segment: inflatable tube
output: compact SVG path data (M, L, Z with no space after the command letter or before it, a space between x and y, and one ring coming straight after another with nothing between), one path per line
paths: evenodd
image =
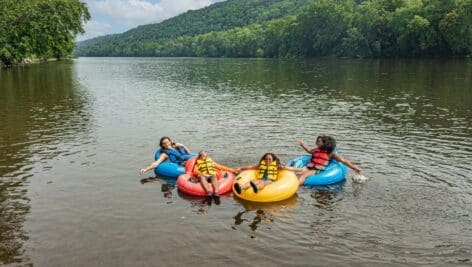
M184 193L195 196L207 196L207 193L199 181L199 180L193 172L194 166L196 162L196 156L187 161L185 168L186 172L178 177L177 182L178 190ZM217 178L219 183L218 194L222 195L230 191L232 187L234 179L234 174L230 172L218 169L217 170ZM210 182L209 184L212 191L214 190Z
M233 186L233 194L245 200L256 202L272 202L281 201L289 198L293 196L296 192L299 186L298 180L296 176L292 171L282 170L278 171L277 180L271 184L267 185L257 193L254 193L252 186L244 190L239 194L235 191ZM256 179L259 170L248 170L240 173L234 181L237 182L241 185Z
M173 163L167 160L168 161L161 162L154 170L155 174L158 176L162 176L167 177L176 178L180 175L185 173L185 169L184 166L181 166L175 163ZM197 154L191 153L183 156L185 160L192 158L197 156ZM155 159L156 161L159 157L161 153L161 149L158 149L155 154L154 160Z
M339 183L345 181L345 177L346 175L347 169L345 165L333 159L331 159L327 168L323 171L317 174L307 177L304 182L304 185L311 186L320 186L334 184ZM305 156L300 156L289 161L287 165L291 167L302 168L306 166L310 161L312 155L303 155Z

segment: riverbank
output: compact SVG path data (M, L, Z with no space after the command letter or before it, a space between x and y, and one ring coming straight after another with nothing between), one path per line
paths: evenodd
M58 61L69 60L73 58L74 57L67 57L65 58L58 59L56 58L42 59L34 58L27 58L22 60L18 62L13 62L10 64L5 64L5 63L0 61L0 68L7 68L17 66L21 66L35 64L50 62Z

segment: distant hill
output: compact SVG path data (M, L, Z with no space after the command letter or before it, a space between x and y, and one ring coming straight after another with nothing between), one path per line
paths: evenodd
M300 57L333 56L364 58L393 57L466 57L472 55L472 0L427 0L403 1L367 0L227 0L196 11L190 11L157 24L140 26L124 33L100 37L78 43L75 52L76 56L140 56L205 57Z
M78 43L75 51L75 55L80 56L122 56L141 55L139 49L131 49L133 48L140 47L142 43L146 43L171 39L183 36L195 36L201 34L212 32L218 32L239 27L242 27L256 23L261 23L286 16L292 14L296 14L302 6L312 0L230 0L223 2L219 2L198 10L187 11L187 12L159 23L155 24L142 25L123 33L103 36L83 41Z

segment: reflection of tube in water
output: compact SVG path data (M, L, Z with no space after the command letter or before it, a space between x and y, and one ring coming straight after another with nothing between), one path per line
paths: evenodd
M239 198L235 198L235 201L242 205L246 210L238 212L234 218L235 222L234 223L233 229L236 229L236 226L241 225L245 221L249 223L248 226L252 231L256 231L258 227L263 221L271 223L274 221L273 217L278 215L279 211L292 209L296 207L298 197L296 193L294 196L288 199L282 201L269 203L262 203L247 201ZM248 214L255 209L256 213L252 220L244 218L243 217L244 214Z

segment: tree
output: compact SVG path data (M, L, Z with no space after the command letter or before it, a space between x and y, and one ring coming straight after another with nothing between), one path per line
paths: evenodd
M14 62L18 62L29 57L47 58L52 57L60 58L68 55L72 52L74 45L74 40L76 35L84 32L83 23L90 19L90 15L87 8L86 4L78 0L34 0L30 1L24 0L1 0L0 19L0 26L2 30L0 33L0 59L4 64L8 65Z

